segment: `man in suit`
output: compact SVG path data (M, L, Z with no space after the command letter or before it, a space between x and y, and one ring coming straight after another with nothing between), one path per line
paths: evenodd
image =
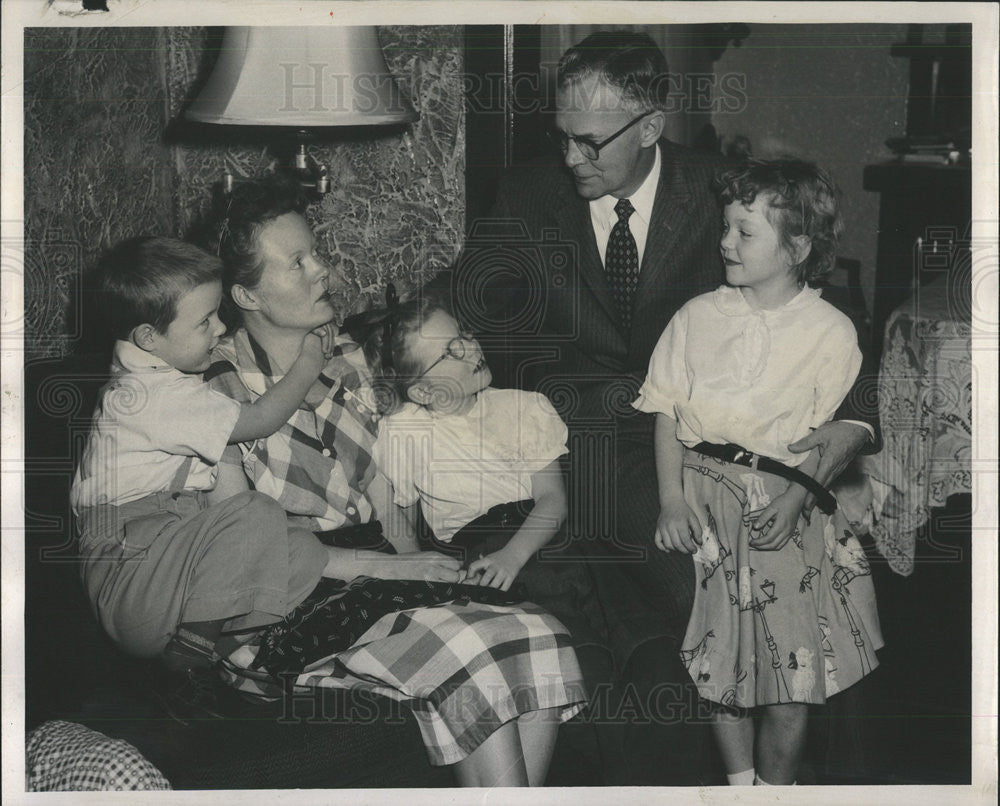
M697 783L701 773L695 761L705 737L693 742L690 732L662 730L671 723L691 720L694 697L677 653L693 600L694 570L690 554L658 551L652 544L659 507L653 441L653 417L631 409L656 342L674 313L690 298L717 287L724 279L719 249L722 213L711 186L722 157L692 150L663 139L669 82L666 59L646 34L597 32L566 52L559 63L554 140L563 153L563 169L513 173L503 183L489 220L475 225L453 285L460 316L481 334L497 383L546 392L570 427L570 537L587 557L620 683L607 722L618 723L617 757L609 766L618 773L608 784ZM825 425L794 446L805 452L819 445L824 456L817 478L827 484L875 434L868 425L840 421Z

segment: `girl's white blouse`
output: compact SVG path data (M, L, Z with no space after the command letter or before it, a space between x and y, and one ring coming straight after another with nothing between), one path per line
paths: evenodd
M532 498L532 476L566 452L567 428L547 398L543 394L518 390L489 388L480 392L472 409L464 415L434 415L425 408L409 403L398 412L382 420L374 454L377 466L392 483L396 504L406 507L420 501L425 518L439 540L449 541L457 530L496 505Z
M806 288L782 307L772 310L754 309L737 288L723 286L689 301L672 318L652 353L647 377L633 406L641 411L666 414L677 420L677 438L690 448L702 440L718 444L733 443L791 466L802 464L808 454L792 454L786 445L808 434L810 430L830 420L855 381L862 359L854 326L849 318L821 298L819 290Z

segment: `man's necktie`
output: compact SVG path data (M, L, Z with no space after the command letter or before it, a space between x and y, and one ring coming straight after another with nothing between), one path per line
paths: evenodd
M639 279L639 266L637 246L628 224L628 219L634 211L632 204L626 199L620 199L614 209L619 218L611 232L608 242L605 260L607 278L619 312L620 319L626 330L630 329L632 297Z

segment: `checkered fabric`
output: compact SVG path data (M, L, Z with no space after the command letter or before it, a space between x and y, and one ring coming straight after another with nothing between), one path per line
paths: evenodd
M292 691L309 691L317 687L363 689L408 703L416 714L431 763L444 766L463 759L505 722L536 709L559 708L562 719L569 719L585 705L584 683L569 632L554 616L531 604L516 607L454 602L444 605L389 613L378 620L348 649L315 661L292 681ZM360 347L344 338L336 343L336 353L319 380L330 392L314 410L300 409L276 435L242 447L244 468L256 488L276 498L290 515L310 515L318 531L367 522L372 512L364 492L374 472L371 453L377 431L369 396L369 377ZM251 401L275 382L267 357L243 330L217 348L216 361L206 374L206 381L237 400ZM229 683L245 692L275 699L284 693L268 673L252 669L260 636L239 648L222 663Z
M314 531L329 530L370 521L373 510L365 492L375 472L372 455L377 429L369 372L360 346L347 338L337 337L334 354L317 381L328 391L316 408L300 408L287 423L272 436L241 445L243 467L254 488L276 499L288 513L312 518ZM267 355L244 329L217 346L213 364L205 374L206 382L240 402L252 402L282 377L274 373Z
M637 245L627 223L634 210L632 204L626 199L620 199L614 209L619 218L609 237L605 260L605 266L608 282L614 297L621 321L626 330L630 329L631 321L632 297L639 280L639 266Z
M293 691L306 691L318 687L362 689L409 704L416 716L431 764L450 765L466 757L500 726L518 716L538 709L559 708L562 720L568 720L584 706L586 698L583 679L568 631L552 616L532 603L515 607L455 602L445 605L385 614L348 650L315 662L294 679ZM251 643L236 650L222 665L230 683L245 692L274 698L282 694L268 674L251 670L258 647Z
M262 633L254 667L265 669L276 676L300 672L313 663L349 648L380 618L388 613L433 606L461 599L506 606L519 604L526 599L523 585L516 583L506 592L489 586L467 585L419 580L392 580L359 576L349 582L324 577L309 596L280 622L266 628Z
M169 782L134 746L122 740L116 740L78 724L64 721L48 721L28 733L26 744L26 790L35 792L54 791L163 790L171 789Z

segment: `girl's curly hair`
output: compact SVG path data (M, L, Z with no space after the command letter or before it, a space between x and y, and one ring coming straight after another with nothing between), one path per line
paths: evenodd
M716 180L717 193L724 206L736 201L749 205L761 196L765 204L764 213L777 232L783 245L794 255L794 239L804 235L810 240L811 248L807 257L793 268L800 284L815 283L825 277L834 267L838 240L843 227L838 208L838 193L829 175L812 163L792 158L785 158L771 161L749 160L722 173Z

